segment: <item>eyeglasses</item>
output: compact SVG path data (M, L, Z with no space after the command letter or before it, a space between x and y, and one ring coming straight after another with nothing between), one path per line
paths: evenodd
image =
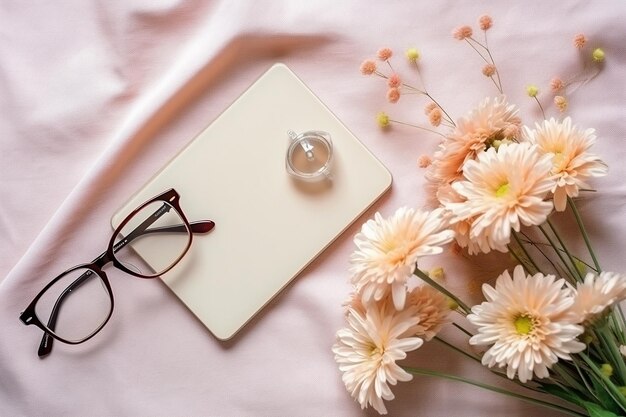
M109 280L102 268L112 262L115 267L131 275L141 278L154 278L171 270L184 256L191 246L193 234L210 232L216 224L212 221L206 220L189 223L180 207L179 201L180 196L173 188L142 204L125 218L114 232L109 242L107 250L90 263L78 265L67 270L49 282L18 317L26 325L34 325L45 331L38 350L39 357L43 357L50 353L54 339L67 344L80 344L90 339L102 329L111 317L113 311L114 299Z

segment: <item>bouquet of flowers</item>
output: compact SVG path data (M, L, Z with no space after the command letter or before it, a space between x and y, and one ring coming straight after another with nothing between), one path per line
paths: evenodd
M538 104L544 119L531 126L523 126L516 106L508 103L503 93L500 74L486 40L493 23L489 16L480 17L481 40L468 25L454 30L453 37L470 45L485 63L481 72L493 82L499 94L486 98L466 116L455 121L425 87L405 84L392 65L392 49L379 49L377 60L366 60L361 67L362 74L379 77L387 83L387 99L393 104L409 93L424 97L428 126L397 121L382 112L377 121L383 129L395 123L408 124L442 137L435 155L419 157L419 165L427 171L425 175L434 203L430 210L402 207L387 219L378 213L355 235L350 274L354 292L346 303L346 327L338 331L333 351L347 390L363 408L370 406L385 415L385 402L394 398L391 387L416 375L438 376L465 382L551 408L570 415L607 417L626 414L626 321L618 302L626 298L626 276L603 270L595 254L576 204L582 193L591 193L590 179L607 175L607 166L590 151L596 139L595 130L579 128L569 117L547 119L535 85L528 86L526 94ZM446 287L441 267L430 271L420 269L421 257L440 254L448 243L457 252L467 256L495 251L509 254L516 264L482 286L484 301L472 307ZM481 363L497 376L512 380L521 386L519 393L458 376L399 364L408 354L434 339L467 358ZM584 34L574 37L574 46L588 59L581 73L570 79L554 78L551 83L553 102L561 116L566 111L569 95L599 74L606 58L602 48L591 49ZM582 244L574 245L560 234L557 220L566 212L570 212ZM458 346L438 334L445 325L461 333L467 344ZM408 49L405 56L419 75L419 50ZM536 397L535 393L554 395L564 401L547 402ZM585 254L575 253L574 247L583 247Z

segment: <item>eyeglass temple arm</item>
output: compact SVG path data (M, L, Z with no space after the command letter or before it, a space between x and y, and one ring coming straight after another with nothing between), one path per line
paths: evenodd
M115 253L124 247L136 238L147 234L156 233L182 233L186 232L186 226L183 224L159 227L152 228L143 230L141 233L136 233L147 222L144 222L130 233L126 239L122 240L123 244L119 244L114 247L113 252ZM57 299L51 311L47 327L53 330L55 328L59 310L67 295L84 283L89 278L93 275L93 271L87 271L82 274L61 293ZM216 224L210 220L203 220L189 223L191 232L195 234L202 234L207 233L213 229ZM38 349L38 356L43 357L50 353L52 348L53 340L52 336L45 331ZM106 257L106 251L94 260L94 263ZM152 216L148 219L152 220L150 224L157 220Z

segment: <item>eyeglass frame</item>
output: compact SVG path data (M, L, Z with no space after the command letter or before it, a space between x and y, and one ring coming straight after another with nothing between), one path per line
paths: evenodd
M114 231L108 245L107 250L97 257L92 262L77 265L66 270L57 276L48 283L19 315L20 321L25 325L34 325L44 332L38 351L38 355L41 359L52 351L53 338L66 344L75 345L84 343L101 331L111 318L114 308L114 301L113 292L108 277L102 268L112 262L115 268L134 276L145 279L155 278L166 273L179 263L189 250L195 233L207 233L214 228L215 224L212 220L203 220L189 223L180 205L180 194L172 188L144 202L124 218ZM57 316L57 306L61 306L64 297L90 277L92 272L97 274L104 284L110 299L110 310L105 320L91 333L80 340L68 340L54 333L54 327ZM176 260L172 262L170 266L156 274L148 275L139 273L124 266L115 256L115 252L128 244L135 238L145 233L160 232L172 232L185 231L189 238L185 248ZM58 297L48 319L47 327L38 317L35 308L37 303L50 287L72 272L81 269L87 270L70 284ZM120 235L122 230L135 215L149 205L163 200L164 205L151 215L120 241L115 243L116 238ZM167 211L167 206L175 210L184 224L146 229ZM132 236L137 231L143 227L139 234Z

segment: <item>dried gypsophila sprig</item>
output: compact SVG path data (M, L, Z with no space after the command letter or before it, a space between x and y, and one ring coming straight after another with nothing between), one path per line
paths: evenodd
M363 75L374 75L386 80L387 87L386 98L391 103L397 103L403 95L420 95L428 98L429 100L427 115L431 126L436 127L442 125L452 127L456 123L425 87L419 68L418 61L420 57L419 51L415 48L408 48L405 55L408 62L416 72L419 81L422 86L416 86L403 81L402 77L394 68L391 61L394 52L389 48L381 48L377 53L377 59L385 64L389 69L389 73L379 68L375 59L367 59L360 65L360 70ZM427 127L407 122L389 118L386 113L380 113L377 117L378 124L383 128L387 128L392 123L400 124L418 128L442 136L443 134Z
M483 34L483 38L482 42L475 38L473 30L471 26L467 25L460 26L453 30L452 34L455 39L466 42L480 57L485 63L482 69L482 73L492 81L498 90L500 94L503 94L503 87L499 72L489 46L487 34L488 30L492 28L493 24L493 19L488 15L483 15L478 20L480 28Z
M583 67L579 72L564 79L560 76L555 76L550 80L548 90L552 95L551 97L552 103L560 113L566 112L569 107L569 97L582 86L588 83L600 74L605 62L606 56L605 52L602 48L597 47L590 51L588 47L589 43L589 39L582 32L574 36L572 43L575 48L578 52L583 63ZM527 95L534 99L540 110L544 119L546 119L545 111L538 97L540 90L536 85L532 84L527 87Z

